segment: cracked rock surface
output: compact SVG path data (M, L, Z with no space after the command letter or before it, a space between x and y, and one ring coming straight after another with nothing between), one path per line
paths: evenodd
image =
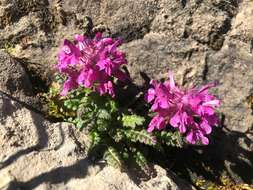
M253 117L252 113L253 95L253 2L249 0L144 0L17 0L0 0L0 124L0 144L1 148L0 159L0 188L6 186L16 188L61 189L77 189L82 186L89 188L93 187L93 180L100 180L104 189L124 189L125 185L131 189L156 189L151 185L160 183L151 181L138 186L131 181L127 175L118 173L107 167L103 169L98 166L92 166L94 173L86 175L90 164L83 154L74 139L73 127L63 123L55 124L46 121L40 114L40 108L37 93L45 91L52 75L52 66L57 62L57 53L59 46L64 38L72 39L74 34L95 31L103 31L105 35L123 38L125 42L121 48L127 53L128 69L135 83L140 86L145 83L143 75L157 79L166 78L169 70L173 71L178 84L186 86L205 84L212 81L216 81L220 84L212 91L222 100L222 105L219 110L222 121L222 127L216 130L209 146L198 151L205 165L209 161L216 160L214 165L219 172L226 170L236 182L242 182L253 183L253 155ZM168 189L173 186L167 174L165 181L158 189ZM109 181L103 180L108 172L119 177L119 181L111 177Z
M7 96L0 94L0 110L2 114L0 120L0 140L1 144L0 161L0 189L39 189L43 190L52 189L91 190L95 189L100 190L121 190L160 189L193 189L188 185L180 182L171 177L162 167L155 166L157 173L157 177L153 178L148 181L143 182L138 186L130 179L128 175L112 167L95 164L83 153L82 149L76 141L78 139L85 141L78 132L74 130L74 126L66 123L51 123L43 118L40 114L34 112L26 108Z

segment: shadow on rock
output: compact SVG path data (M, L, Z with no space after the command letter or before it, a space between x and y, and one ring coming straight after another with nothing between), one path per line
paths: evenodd
M35 113L31 111L31 116L33 119L33 123L36 128L37 135L38 139L38 143L37 144L26 149L20 150L18 151L14 154L8 157L5 161L0 163L0 169L2 169L13 163L15 161L22 156L31 153L31 152L40 150L46 147L47 145L48 139L48 135L44 126L42 125L43 121L42 117L36 117L36 113ZM20 103L20 102L14 98L5 96L2 92L2 102L3 100L2 109L1 107L3 116L1 119L1 124L4 124L7 117L12 117L13 121L16 118L11 114L18 110L22 108L22 104L17 104ZM15 101L15 104L10 101Z
M194 183L198 179L203 179L217 183L221 182L221 177L225 175L230 177L234 181L237 183L245 182L251 184L253 183L253 156L252 152L248 147L253 146L252 130L244 133L229 130L226 126L224 126L215 129L212 136L212 140L208 146L196 146L188 147L182 150L175 150L174 152L170 152L169 160L171 160L170 169L182 177L185 178ZM251 138L249 137L251 134Z
M36 134L38 141L36 144L25 149L19 150L0 163L0 169L2 169L8 166L13 163L18 159L21 157L26 155L34 151L39 151L47 147L48 145L49 138L46 126L47 125L44 118L31 110L37 111L32 108L32 107L26 105L22 105L25 103L20 102L14 98L6 95L3 93L1 93L2 107L1 106L2 113L0 122L4 127L7 117L11 117L12 120L15 121L15 115L13 115L17 110L21 109L28 108L32 122L32 126L28 126L30 127L35 127ZM56 145L52 148L55 150L59 149L63 144L65 139L62 128L62 126L59 126L59 133L61 141Z
M221 176L227 175L237 183L245 182L250 184L253 183L253 156L252 152L253 142L253 125L247 128L250 129L245 132L231 131L225 124L225 115L221 114L221 126L214 129L209 146L187 146L182 149L173 148L169 147L164 158L167 161L160 161L163 159L158 160L158 163L171 170L183 178L186 178L193 183L197 178L201 176L205 179L216 183L220 181ZM130 93L127 97L134 97L142 92L146 92L149 86L150 79L146 73L142 71L141 76L144 81L143 86L139 87L132 83L130 83L129 87L124 94ZM144 104L144 94L141 94L141 98L137 99L138 101L132 103L133 107L140 105L142 105L139 110L143 114L147 114L148 108L143 106Z
M29 189L33 189L43 183L56 184L64 182L65 183L71 179L74 178L84 178L87 174L87 170L89 165L89 161L88 158L85 158L80 160L74 164L66 167L59 167L47 172L41 174L33 178L26 182L13 182L8 188L8 190L15 190L18 188L17 187L22 190Z

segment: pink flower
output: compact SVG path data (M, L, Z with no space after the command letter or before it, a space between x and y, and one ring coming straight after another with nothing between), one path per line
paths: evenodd
M194 144L197 142L202 142L202 144L207 144L210 142L206 136L210 134L212 130L212 127L218 124L219 120L215 112L215 108L220 106L220 101L208 92L208 89L216 85L210 84L206 85L199 89L194 88L188 89L184 89L177 87L174 81L172 74L169 74L169 80L162 83L152 80L150 84L154 87L149 89L146 95L146 99L148 103L153 103L151 110L157 113L157 114L151 121L148 127L148 131L152 132L155 128L160 130L164 128L169 125L174 128L178 129L181 134L186 134L186 139L189 143Z
M57 65L60 72L66 73L69 67L74 65L79 62L79 59L81 55L81 53L77 47L73 45L70 41L66 40L64 40L63 46L58 56L58 65Z
M69 91L78 87L78 83L77 85L75 76L71 76L73 77L69 77L64 83L62 92L59 94L63 96L67 95L67 94Z
M107 93L111 95L113 97L115 96L112 82L110 81L106 82L108 83L100 83L99 87L98 85L98 90L100 93L100 95L106 94Z
M123 42L120 40L114 40L111 38L103 38L101 33L97 33L95 38L91 39L81 35L75 35L75 39L74 43L73 43L65 39L61 50L58 56L58 63L56 66L59 72L67 76L68 78L64 84L63 90L61 94L65 95L71 90L77 88L81 85L87 88L91 88L98 91L101 95L104 94L108 94L114 97L113 79L124 80L128 78L127 74L120 69L121 65L127 64L124 53L123 53L116 48Z
M156 128L160 130L165 128L166 126L165 118L162 116L158 114L154 117L153 117L150 123L148 128L148 132L151 132Z

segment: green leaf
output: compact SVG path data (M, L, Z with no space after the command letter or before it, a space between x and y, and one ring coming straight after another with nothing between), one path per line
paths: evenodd
M85 96L81 98L80 103L84 104L85 105L90 103L91 101L89 97Z
M133 152L133 157L136 164L145 172L147 172L149 168L148 166L148 162L145 157L143 153L139 151L138 151L134 153Z
M114 100L110 100L106 103L106 107L108 107L110 111L110 113L114 113L118 111L117 105L115 101Z
M87 126L87 121L79 120L81 121L78 121L76 125L78 129L79 128L81 131L85 126L86 124Z
M69 109L71 109L75 111L76 111L80 102L80 100L78 99L69 99L64 101L64 106L65 106Z
M81 130L89 124L89 120L84 120L80 118L76 118L71 122L74 123L76 127L80 130Z
M104 132L108 130L109 126L109 124L107 120L102 119L98 119L96 122L97 130L101 132L103 131Z
M154 136L150 133L149 133L145 130L140 130L140 131L132 129L128 129L130 130L122 130L126 136L127 138L128 139L133 142L139 142L149 145L156 145L156 137Z
M128 160L129 158L129 153L127 149L126 149L122 152L122 156L124 160Z
M110 146L111 147L108 147L104 154L104 159L106 160L108 164L116 168L117 168L121 169L122 167L122 162L120 157L119 154L116 149Z
M91 94L93 91L92 89L88 88L83 88L82 91L87 95Z
M91 149L96 146L102 143L102 139L97 131L93 131L89 134L91 141L89 148L90 149Z
M124 132L122 131L124 130L118 129L114 130L110 130L112 131L111 137L112 135L112 138L116 141L114 142L118 142L122 140L125 136Z
M145 122L145 118L134 114L132 115L123 115L122 119L123 125L123 126L127 127L136 128L134 127L139 126L141 125Z
M162 141L163 142L168 146L178 147L182 147L183 145L182 137L181 136L179 132L169 132L163 131L160 133L160 137Z
M97 116L99 119L110 120L111 118L111 116L109 112L105 109L101 109L97 112Z

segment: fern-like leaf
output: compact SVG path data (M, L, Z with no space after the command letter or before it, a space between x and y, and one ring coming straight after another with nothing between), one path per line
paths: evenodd
M99 111L98 109L97 116L99 119L110 120L111 118L111 116L109 112L105 109L100 109Z
M122 162L119 154L116 149L110 146L109 146L105 152L104 154L104 158L107 162L110 165L116 168L122 169Z
M117 130L113 130L109 131L111 132L110 136L111 135L115 142L119 142L120 141L125 137L124 132L124 131L120 129L115 129Z
M109 124L108 120L101 119L97 119L99 120L96 120L96 124L97 130L101 132L105 132L108 131L109 125Z
M183 145L183 143L181 135L180 136L179 132L169 132L163 131L160 133L160 137L162 141L163 142L168 146L178 147L182 147Z
M139 142L149 145L155 145L157 141L156 142L156 137L154 136L150 133L149 134L146 130L142 130L138 131L140 130L128 129L130 130L123 130L124 133L128 140L132 141L133 142Z
M98 132L94 131L90 132L89 134L91 142L89 146L89 150L90 150L94 147L102 143L102 139L99 134Z
M66 106L66 108L71 110L76 111L78 108L80 101L79 99L68 99L70 100L65 100L64 102L64 106Z
M134 114L132 115L123 115L122 120L123 125L124 127L128 127L135 128L136 126L140 126L141 125L145 122L145 118Z
M73 122L79 130L82 130L89 122L90 121L79 119L81 118L76 118Z
M148 162L143 153L139 151L138 151L134 153L133 152L133 157L135 162L141 169L142 170L145 172L149 172L148 171L149 166L148 168Z
M106 108L108 108L106 109L110 111L110 113L114 113L118 111L117 103L113 100L108 100L108 101L105 105Z

